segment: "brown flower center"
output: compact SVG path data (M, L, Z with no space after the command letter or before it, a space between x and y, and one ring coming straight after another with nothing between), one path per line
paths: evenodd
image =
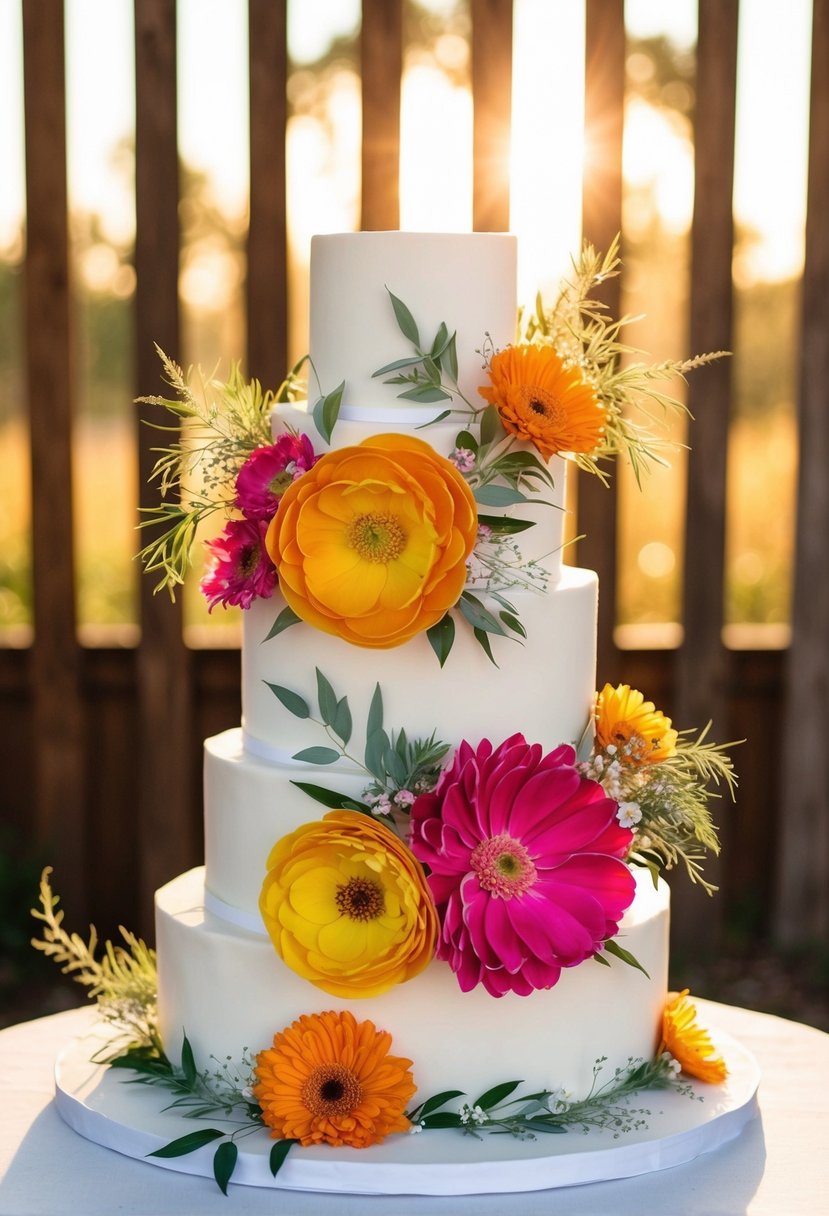
M621 721L614 724L611 734L612 740L619 749L619 759L623 762L627 760L637 763L644 761L651 750L656 750L659 746L659 739L655 738L649 741L644 737L627 721Z
M335 899L337 907L341 914L358 921L370 921L381 915L385 909L384 891L381 885L368 879L353 876L344 884L337 888Z
M536 868L525 846L504 833L481 842L470 856L470 867L477 876L482 888L497 897L508 899L524 893L535 882L537 875Z
M361 557L368 562L385 564L396 559L406 546L407 534L397 517L389 513L371 512L356 516L348 524L346 536L347 544L358 552Z
M342 1116L350 1114L360 1102L362 1098L362 1087L357 1077L344 1065L333 1062L320 1065L311 1072L304 1083L301 1092L301 1099L306 1108L316 1117Z
M525 409L545 419L547 423L557 425L565 420L566 415L557 396L542 387L535 385L518 385L517 390L520 404Z

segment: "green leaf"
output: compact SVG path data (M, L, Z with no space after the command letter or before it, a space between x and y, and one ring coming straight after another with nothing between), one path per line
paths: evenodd
M262 641L268 641L275 637L283 631L298 622L302 619L287 605L277 617L269 632Z
M297 1141L290 1139L278 1140L272 1145L269 1156L269 1165L272 1175L275 1177L284 1163L290 1149Z
M310 783L292 780L291 783L315 800L330 809L342 809L349 803L353 807L358 805L360 809L369 810L362 803L358 803L348 795Z
M326 765L334 763L340 758L340 753L333 749L322 746L315 746L304 749L299 752L294 754L292 758L305 763L317 765Z
M226 1197L228 1184L236 1166L238 1157L238 1146L231 1140L227 1140L216 1149L213 1160L213 1171L215 1179L222 1192Z
M330 683L317 667L315 669L316 675L318 700L321 716L325 725L330 726L333 722L337 712L338 700Z
M301 719L306 719L310 717L310 708L305 700L298 694L282 686L265 681L267 685L286 709L295 716Z
M460 609L467 621L475 628L501 636L505 635L504 627L498 619L470 592L464 592L459 603Z
M225 1137L227 1133L214 1128L207 1128L192 1132L170 1142L161 1148L146 1155L148 1156L171 1158L186 1155L200 1148L217 1139Z
M512 613L507 611L501 611L499 615L500 620L511 630L523 638L527 637L526 630L518 617Z
M597 952L592 955L593 960L609 968L611 965L607 958L605 958L601 952Z
M394 748L388 747L385 753L384 760L385 770L399 787L404 787L408 777L407 767Z
M462 430L456 435L455 442L456 447L462 449L471 451L477 453L479 445L473 434L467 430Z
M453 383L457 384L459 371L456 344L456 333L453 332L444 350L440 356L440 361L443 368L446 371Z
M414 429L418 430L426 428L442 421L451 415L452 410L445 410L425 423L419 425Z
M473 631L476 640L484 651L491 663L496 667L498 667L493 655L488 634L482 629L476 627Z
M447 1090L432 1096L424 1102L418 1111L419 1119L430 1114L446 1103L464 1095L464 1091L452 1090Z
M365 752L365 764L368 771L384 785L386 778L385 755L389 748L389 740L385 731L379 730L371 734L367 740Z
M448 1112L438 1112L425 1117L420 1121L425 1129L438 1129L457 1128L462 1126L459 1114Z
M338 700L334 719L330 725L335 734L341 739L343 746L347 745L350 739L353 726L351 713L348 704L347 696Z
M110 1068L128 1069L148 1076L170 1078L173 1072L172 1067L166 1058L155 1056L144 1056L136 1052L131 1051L107 1061Z
M345 386L345 380L338 387L324 397L320 397L316 402L313 408L313 417L316 428L326 443L330 443L334 427L338 418Z
M451 395L439 387L430 383L426 383L412 388L408 390L398 394L398 399L411 400L422 403L431 403L451 399Z
M524 1082L520 1081L512 1081L499 1084L484 1092L472 1105L481 1107L484 1111L488 1111L503 1101L519 1087Z
M398 359L390 363L385 365L372 373L372 378L376 378L389 373L418 365L422 362L423 357L420 353L406 358Z
M398 326L403 334L411 341L416 348L420 349L420 339L418 329L410 310L403 302L386 287L391 300Z
M370 737L378 731L382 730L383 724L383 705L381 689L379 683L376 683L369 709L367 723L367 737Z
M616 957L621 961L639 970L648 978L650 978L649 974L632 953L628 951L623 947L614 939L609 939L604 942L604 951Z
M187 1086L191 1089L197 1077L197 1071L192 1047L185 1033L183 1037L181 1056L181 1066Z
M493 405L489 405L482 411L480 427L481 444L486 445L497 439L502 438L505 432L500 420L497 408Z
M441 382L441 375L439 366L430 358L428 357L423 360L423 370L426 377L430 383L439 386Z
M476 501L486 506L504 507L527 502L527 497L522 491L506 486L488 484L474 488L473 493Z
M438 622L427 630L426 636L439 661L442 669L451 651L455 637L455 622L448 611Z
M495 533L508 535L521 533L535 526L535 522L503 516L495 516L479 513L478 518L479 525L483 524L492 529Z
M450 337L449 332L445 322L442 321L439 326L434 339L429 353L432 360L438 360L450 341Z

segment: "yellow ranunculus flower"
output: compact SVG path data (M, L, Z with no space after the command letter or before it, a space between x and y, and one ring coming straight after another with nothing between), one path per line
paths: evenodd
M433 957L439 921L420 862L389 828L362 813L338 809L280 839L270 853L260 899L260 911L276 952L293 971L330 994L351 999L377 995L421 972Z
M356 445L327 453L306 473L289 486L268 529L266 547L278 571L281 593L296 615L315 627L363 647L393 648L437 623L460 598L466 579L466 562L477 536L477 512L472 492L456 468L421 439L386 433Z
M675 754L678 735L671 725L671 720L656 709L653 702L645 700L643 694L627 685L620 684L615 689L607 683L598 695L595 714L597 744L605 751L610 745L617 748L616 756L622 764L639 765L658 763Z

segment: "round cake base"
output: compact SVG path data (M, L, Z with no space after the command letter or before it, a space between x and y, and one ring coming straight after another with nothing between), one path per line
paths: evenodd
M711 1033L727 1061L730 1075L721 1087L693 1083L693 1097L670 1090L653 1090L634 1095L629 1107L644 1111L647 1127L617 1136L606 1130L572 1131L525 1140L499 1135L467 1136L452 1130L392 1136L384 1144L361 1150L325 1146L292 1149L276 1177L270 1174L268 1159L273 1142L263 1130L241 1139L232 1184L293 1190L363 1194L461 1195L542 1190L634 1176L683 1164L734 1139L757 1112L758 1066L750 1053L729 1036ZM56 1106L64 1121L82 1136L105 1147L162 1168L213 1179L213 1144L177 1158L148 1157L149 1153L198 1127L231 1127L220 1119L193 1120L163 1109L170 1096L161 1088L130 1083L137 1074L89 1062L108 1042L99 1029L71 1042L56 1062Z

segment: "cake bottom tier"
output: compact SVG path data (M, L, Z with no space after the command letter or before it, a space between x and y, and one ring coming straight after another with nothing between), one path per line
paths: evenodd
M498 1082L522 1080L534 1089L562 1087L579 1098L591 1090L595 1062L603 1057L602 1080L633 1058L650 1058L656 1049L667 984L669 893L664 881L655 889L647 871L637 871L637 895L622 924L618 941L637 958L648 975L614 958L608 968L591 960L564 972L554 988L522 997L510 994L496 1000L481 988L463 994L449 966L436 960L418 977L380 996L347 1001L328 995L292 972L277 957L267 937L229 923L205 909L204 871L201 867L178 877L156 893L159 1023L166 1052L177 1061L185 1032L201 1068L213 1057L238 1061L246 1048L252 1055L270 1045L274 1035L301 1015L349 1008L358 1020L369 1019L392 1035L394 1054L411 1058L420 1100L445 1089L459 1089L473 1097Z

